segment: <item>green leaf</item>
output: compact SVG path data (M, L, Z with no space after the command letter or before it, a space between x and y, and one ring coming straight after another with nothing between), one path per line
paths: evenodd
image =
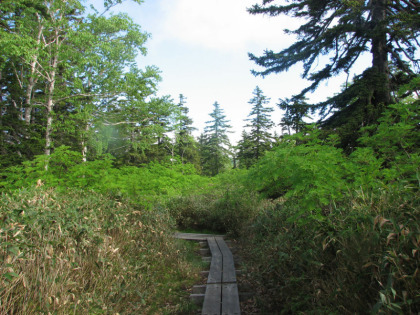
M3 273L3 277L10 281L14 280L13 279L18 277L19 275L17 273L13 272L8 272L4 274Z

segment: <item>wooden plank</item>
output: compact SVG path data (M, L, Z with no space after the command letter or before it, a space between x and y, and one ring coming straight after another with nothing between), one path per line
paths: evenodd
M222 287L222 313L220 314L227 315L233 315L240 314L240 306L239 299L238 288L236 283L231 283L227 284L223 284Z
M194 285L192 289L192 294L205 294L206 286L207 285Z
M221 284L207 284L207 286L203 304L202 313L204 315L219 315L221 311L221 292L222 288Z
M223 271L223 275L222 280L223 283L232 283L236 282L236 276L235 267L234 263L233 256L230 250L223 239L224 238L215 237L216 241L221 252L223 257L223 268L222 266Z
M222 273L223 263L222 254L214 237L208 237L207 240L212 256L211 258L210 269L208 278L207 282L208 284L215 283L221 283L222 281Z
M187 240L201 241L205 241L208 237L212 237L216 236L224 238L223 237L225 236L221 235L206 234L194 233L186 233L176 232L174 235L175 238Z

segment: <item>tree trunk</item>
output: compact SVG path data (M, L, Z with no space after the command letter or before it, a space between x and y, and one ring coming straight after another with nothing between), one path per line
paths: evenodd
M48 87L48 91L46 107L47 113L47 121L45 139L45 144L44 155L51 155L51 146L52 142L51 138L52 134L52 127L53 119L52 115L54 104L53 98L55 85L56 71L58 63L58 50L52 58L51 65L51 69L49 74ZM57 43L58 41L58 34L57 36Z
M39 79L35 77L36 67L38 59L38 53L35 53L30 64L30 73L29 80L25 95L26 96L25 103L25 109L24 116L25 122L28 126L31 122L32 106L32 94L35 86L38 80ZM37 14L38 22L38 32L36 42L38 46L41 42L41 38L43 30L43 26L41 23L41 19L39 15L40 14Z
M34 57L34 59L31 63L31 73L25 95L26 99L25 100L25 108L24 119L26 124L29 125L31 121L32 107L32 96L33 90L37 81L33 76L34 76L37 57Z
M87 160L87 154L88 150L87 145L87 135L89 131L89 124L87 121L85 129L85 134L86 135L82 136L82 140L81 144L82 148L82 162L86 162Z
M374 90L372 103L376 110L380 110L379 107L385 106L391 103L390 82L389 75L388 58L387 43L386 22L385 24L386 16L387 0L372 0L372 46L371 50L372 56L372 67L374 71Z

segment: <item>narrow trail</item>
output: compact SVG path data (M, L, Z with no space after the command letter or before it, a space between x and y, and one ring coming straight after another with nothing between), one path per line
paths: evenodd
M223 235L188 233L176 233L175 237L181 239L202 242L203 245L208 245L210 256L210 268L205 286L197 286L196 290L200 293L194 293L194 287L191 298L198 303L202 302L202 309L201 314L212 315L234 315L241 314L237 279L234 258L232 253L225 241ZM206 253L206 248L201 250Z

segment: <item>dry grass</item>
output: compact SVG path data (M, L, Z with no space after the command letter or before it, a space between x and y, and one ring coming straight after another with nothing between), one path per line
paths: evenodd
M155 213L138 209L91 192L71 191L64 194L41 188L35 188L1 196L0 209L0 314L128 314L181 313L190 307L187 297L187 289L197 280L198 270L191 267L185 258L185 247L171 237L171 227L170 218L164 213Z

